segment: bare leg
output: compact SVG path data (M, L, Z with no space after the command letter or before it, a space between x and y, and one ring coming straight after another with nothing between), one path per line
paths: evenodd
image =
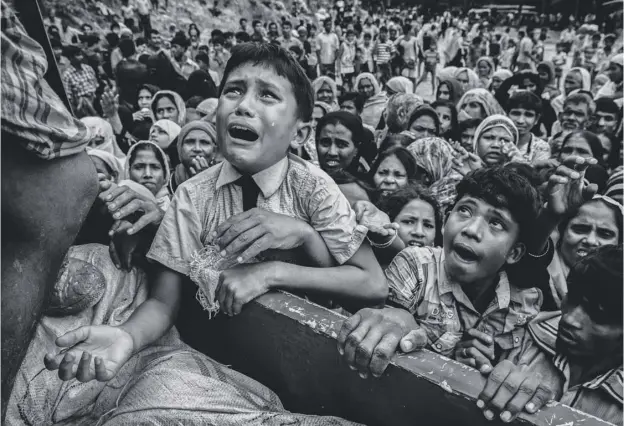
M49 291L56 280L60 265L78 233L98 192L98 181L94 166L86 153L49 161L42 160L18 146L14 136L3 133L2 158L2 225L3 231L1 240L2 282L1 314L2 344L2 418L4 419L6 408L16 376L46 302Z

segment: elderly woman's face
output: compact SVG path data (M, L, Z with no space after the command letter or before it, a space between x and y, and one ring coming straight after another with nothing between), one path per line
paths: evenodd
M568 95L573 91L582 88L582 77L580 72L575 71L567 74L564 81L564 90L566 95Z
M322 128L316 143L320 167L327 172L334 172L348 169L358 152L353 139L352 132L341 124L328 124Z
M485 61L480 61L477 66L480 78L481 77L486 77L490 74L491 69L490 65Z
M325 82L320 88L317 93L317 100L331 105L333 101L333 93L329 84Z
M505 161L505 154L504 150L505 145L514 143L508 131L501 127L496 127L491 129L490 129L480 135L476 148L477 148L476 153L483 161L487 165L491 166L501 164Z
M216 145L214 140L203 130L196 129L189 132L182 142L180 159L183 165L188 169L193 166L193 160L199 161L200 159L204 159L208 164L212 161L215 154Z
M364 78L360 80L358 87L359 92L364 94L368 100L374 93L374 87L370 79Z
M404 166L399 159L394 154L385 158L379 165L373 177L373 181L376 188L385 191L393 191L405 187L408 182L408 178L406 170Z

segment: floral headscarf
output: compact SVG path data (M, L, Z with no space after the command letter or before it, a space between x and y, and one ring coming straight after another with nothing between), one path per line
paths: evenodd
M330 105L333 111L338 109L337 91L337 87L336 82L332 79L326 76L321 76L314 80L312 84L314 95L314 99L317 100L317 93L325 83L330 87L333 97L332 101Z
M443 212L454 203L456 196L456 185L462 178L460 174L455 171L453 167L454 151L450 144L443 139L438 137L429 137L415 141L406 148L413 155L416 160L417 165L426 171L432 179L433 182L430 189L438 201L441 207Z
M162 119L164 120L159 120L154 123L150 129L150 136L153 128L159 128L165 131L169 137L168 141L165 146L158 146L162 149L167 149L170 145L176 138L179 134L181 130L181 127L177 125L177 124L170 120Z
M496 114L505 114L505 112L498 102L488 90L480 88L470 90L463 95L458 104L457 108L461 116L463 107L467 104L472 102L476 102L483 108L486 117Z
M79 120L91 131L92 138L89 143L89 147L107 152L111 154L122 162L125 162L126 156L118 145L115 136L113 129L110 123L102 118L98 117L84 117ZM93 144L103 136L103 142L97 145Z
M473 70L463 67L465 68L458 68L455 72L453 77L459 80L458 76L462 73L466 72L468 79L468 84L465 89L468 91L472 89L479 88L483 86L477 74Z
M186 117L186 109L185 104L181 96L177 93L173 91L167 90L162 90L154 94L151 105L152 117L152 121L156 122L156 109L157 103L162 97L167 96L171 97L174 101L174 105L175 104L178 111L178 115L177 119L172 121L179 125L185 123Z

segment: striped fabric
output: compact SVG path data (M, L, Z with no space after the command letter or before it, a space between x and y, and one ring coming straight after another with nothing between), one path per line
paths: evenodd
M456 345L462 338L464 332L473 327L492 336L498 349L511 350L523 342L526 332L526 324L538 314L542 301L541 292L536 288L520 289L510 286L506 273L501 271L494 298L482 315L477 311L459 285L449 281L444 270L444 253L442 248L429 248L409 247L399 253L386 270L386 276L390 290L389 298L391 302L409 311L427 331L429 348L446 356L452 356Z
M585 383L571 387L569 387L570 375L570 363L566 356L556 352L556 342L559 324L561 317L561 311L555 312L546 312L539 315L529 326L529 333L534 342L544 351L553 356L553 363L557 369L561 371L565 378L564 393L560 401L561 403L598 417L615 424L622 424L623 420L622 410L623 400L624 371L622 365L606 372Z
M1 37L2 60L0 65L2 82L1 103L2 131L15 136L24 147L39 157L47 160L72 155L83 151L91 138L91 133L81 122L72 116L56 93L51 88L44 78L48 65L44 51L36 41L29 37L10 6L1 2L3 22Z
M392 56L395 51L395 45L390 41L385 42L377 42L374 51L373 55L377 64L385 64L389 62Z

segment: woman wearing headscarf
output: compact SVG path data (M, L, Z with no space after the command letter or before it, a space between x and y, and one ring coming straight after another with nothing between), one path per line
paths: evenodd
M477 155L486 166L502 165L510 161L527 162L516 147L519 136L517 128L511 120L506 115L496 114L487 117L479 126L475 132L473 152Z
M189 75L185 97L186 101L187 100L194 96L200 96L205 99L218 97L218 89L210 74L202 70L196 70Z
M176 166L169 182L170 193L174 194L179 185L204 170L215 164L217 159L217 140L215 127L211 123L203 121L193 121L182 128L178 138L177 149L180 160L180 164Z
M382 115L387 103L387 97L386 93L382 91L377 79L370 73L362 73L355 79L355 88L366 97L366 100L362 112L360 116L364 124L371 126L376 129L379 124Z
M492 77L488 88L490 92L494 95L496 94L498 89L501 87L502 83L513 76L513 74L510 70L506 69L501 69L492 73Z
M576 90L580 90L591 91L591 76L586 69L580 67L576 67L569 70L566 74L563 80L563 93L556 97L551 101L551 105L557 117L563 110L564 101L566 97Z
M418 166L424 170L427 174L427 181L423 182L425 185L429 185L431 191L440 205L442 214L454 203L456 195L456 185L463 178L454 168L454 151L450 144L443 139L438 137L428 137L416 141L409 145L407 149L414 157Z
M491 93L485 89L480 88L470 90L463 95L457 106L458 112L458 117L459 121L464 121L465 119L474 118L484 119L490 115L499 114L505 114L504 110Z
M482 87L481 82L477 74L473 70L463 67L465 68L458 68L455 72L453 77L459 81L464 91L469 91L469 90Z
M162 119L164 120L159 120L154 123L150 130L150 136L149 140L154 143L158 145L161 149L166 150L178 136L182 128L170 120Z
M440 82L437 89L436 100L439 101L448 101L456 105L459 101L465 92L462 87L460 83L454 78L450 77L439 81Z
M117 183L125 178L124 173L125 163L121 160L110 153L99 149L87 148L86 151L91 158L99 175L103 175L105 179L115 183Z
M166 211L170 203L170 196L167 184L171 178L170 174L170 170L165 152L156 144L150 141L140 141L132 146L128 153L125 166L125 174L128 179L144 186L155 196L157 204L161 210ZM147 165L149 161L149 168Z
M537 71L543 87L542 94L542 99L549 101L559 96L561 92L559 90L556 83L556 75L554 63L550 61L545 61L540 63L537 67Z
M390 79L386 84L386 94L388 98L395 94L400 93L410 94L414 93L414 86L413 82L409 79L402 76L398 76Z
M118 145L114 133L113 129L110 123L102 118L98 117L84 117L79 120L86 125L85 126L91 130L92 138L89 143L89 147L107 152L111 154L123 162L125 162L126 156Z
M454 66L447 66L441 70L437 73L437 77L439 81L447 80L451 78L455 78L455 75L458 69L458 67Z
M185 125L186 113L186 109L185 104L181 96L176 92L168 90L161 90L152 97L151 109L154 122L158 120L165 119L172 121L179 126Z
M475 70L474 70L478 77L481 85L481 87L488 88L491 82L491 78L495 70L495 66L494 62L491 58L487 56L483 56L477 60Z
M330 105L332 111L339 109L338 101L338 97L337 86L334 80L326 76L321 76L313 81L312 85L314 93L315 101L323 102Z
M207 121L215 125L216 111L218 104L218 98L210 98L204 100L197 106L196 111L199 113L203 120Z

